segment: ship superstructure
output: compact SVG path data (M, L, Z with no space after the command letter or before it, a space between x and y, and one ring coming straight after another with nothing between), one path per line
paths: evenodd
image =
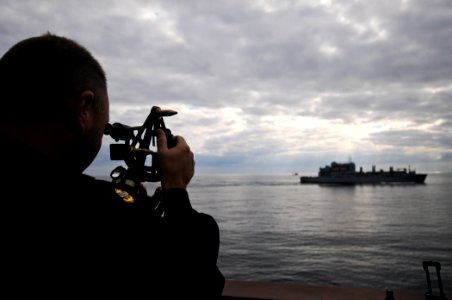
M318 176L300 176L300 183L314 183L337 184L373 184L396 183L418 183L416 184L424 183L427 176L427 174L419 174L414 170L403 168L394 169L391 165L388 172L382 169L377 171L375 165L373 166L371 171L364 172L362 167L357 171L354 162L341 163L333 162L331 164L324 167L319 168Z

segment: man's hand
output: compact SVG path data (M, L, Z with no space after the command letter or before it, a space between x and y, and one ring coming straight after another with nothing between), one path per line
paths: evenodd
M180 136L175 136L177 143L175 147L169 148L167 146L167 141L166 136L163 130L157 129L156 133L157 137L157 161L161 171L161 178L162 176L161 184L163 189L178 188L186 188L194 174L194 156L184 138Z

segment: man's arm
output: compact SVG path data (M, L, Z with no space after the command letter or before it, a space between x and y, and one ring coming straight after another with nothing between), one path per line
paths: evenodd
M168 149L165 133L161 130L157 130L157 159L162 175L162 187L157 193L161 200L162 207L164 212L162 220L163 237L167 267L163 273L168 279L177 278L177 284L172 288L170 293L186 297L205 298L214 299L221 296L225 281L224 277L217 266L217 261L220 241L219 228L217 223L212 216L198 212L192 208L186 188L194 174L194 156L183 137L177 136L177 146Z

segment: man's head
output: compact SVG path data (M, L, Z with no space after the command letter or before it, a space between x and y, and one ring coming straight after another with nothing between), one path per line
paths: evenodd
M66 167L83 170L92 162L100 148L104 128L108 120L109 109L106 78L105 73L98 61L91 55L89 51L74 41L69 39L48 33L41 36L26 39L18 43L8 50L0 60L0 95L1 99L0 126L1 132L28 144L42 152L50 158L70 164Z

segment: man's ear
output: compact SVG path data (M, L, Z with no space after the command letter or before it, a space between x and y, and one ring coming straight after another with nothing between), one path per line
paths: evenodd
M86 90L81 93L74 100L74 109L75 117L78 123L80 129L83 130L87 127L92 120L93 116L93 107L94 99L95 95L93 91L90 90Z

